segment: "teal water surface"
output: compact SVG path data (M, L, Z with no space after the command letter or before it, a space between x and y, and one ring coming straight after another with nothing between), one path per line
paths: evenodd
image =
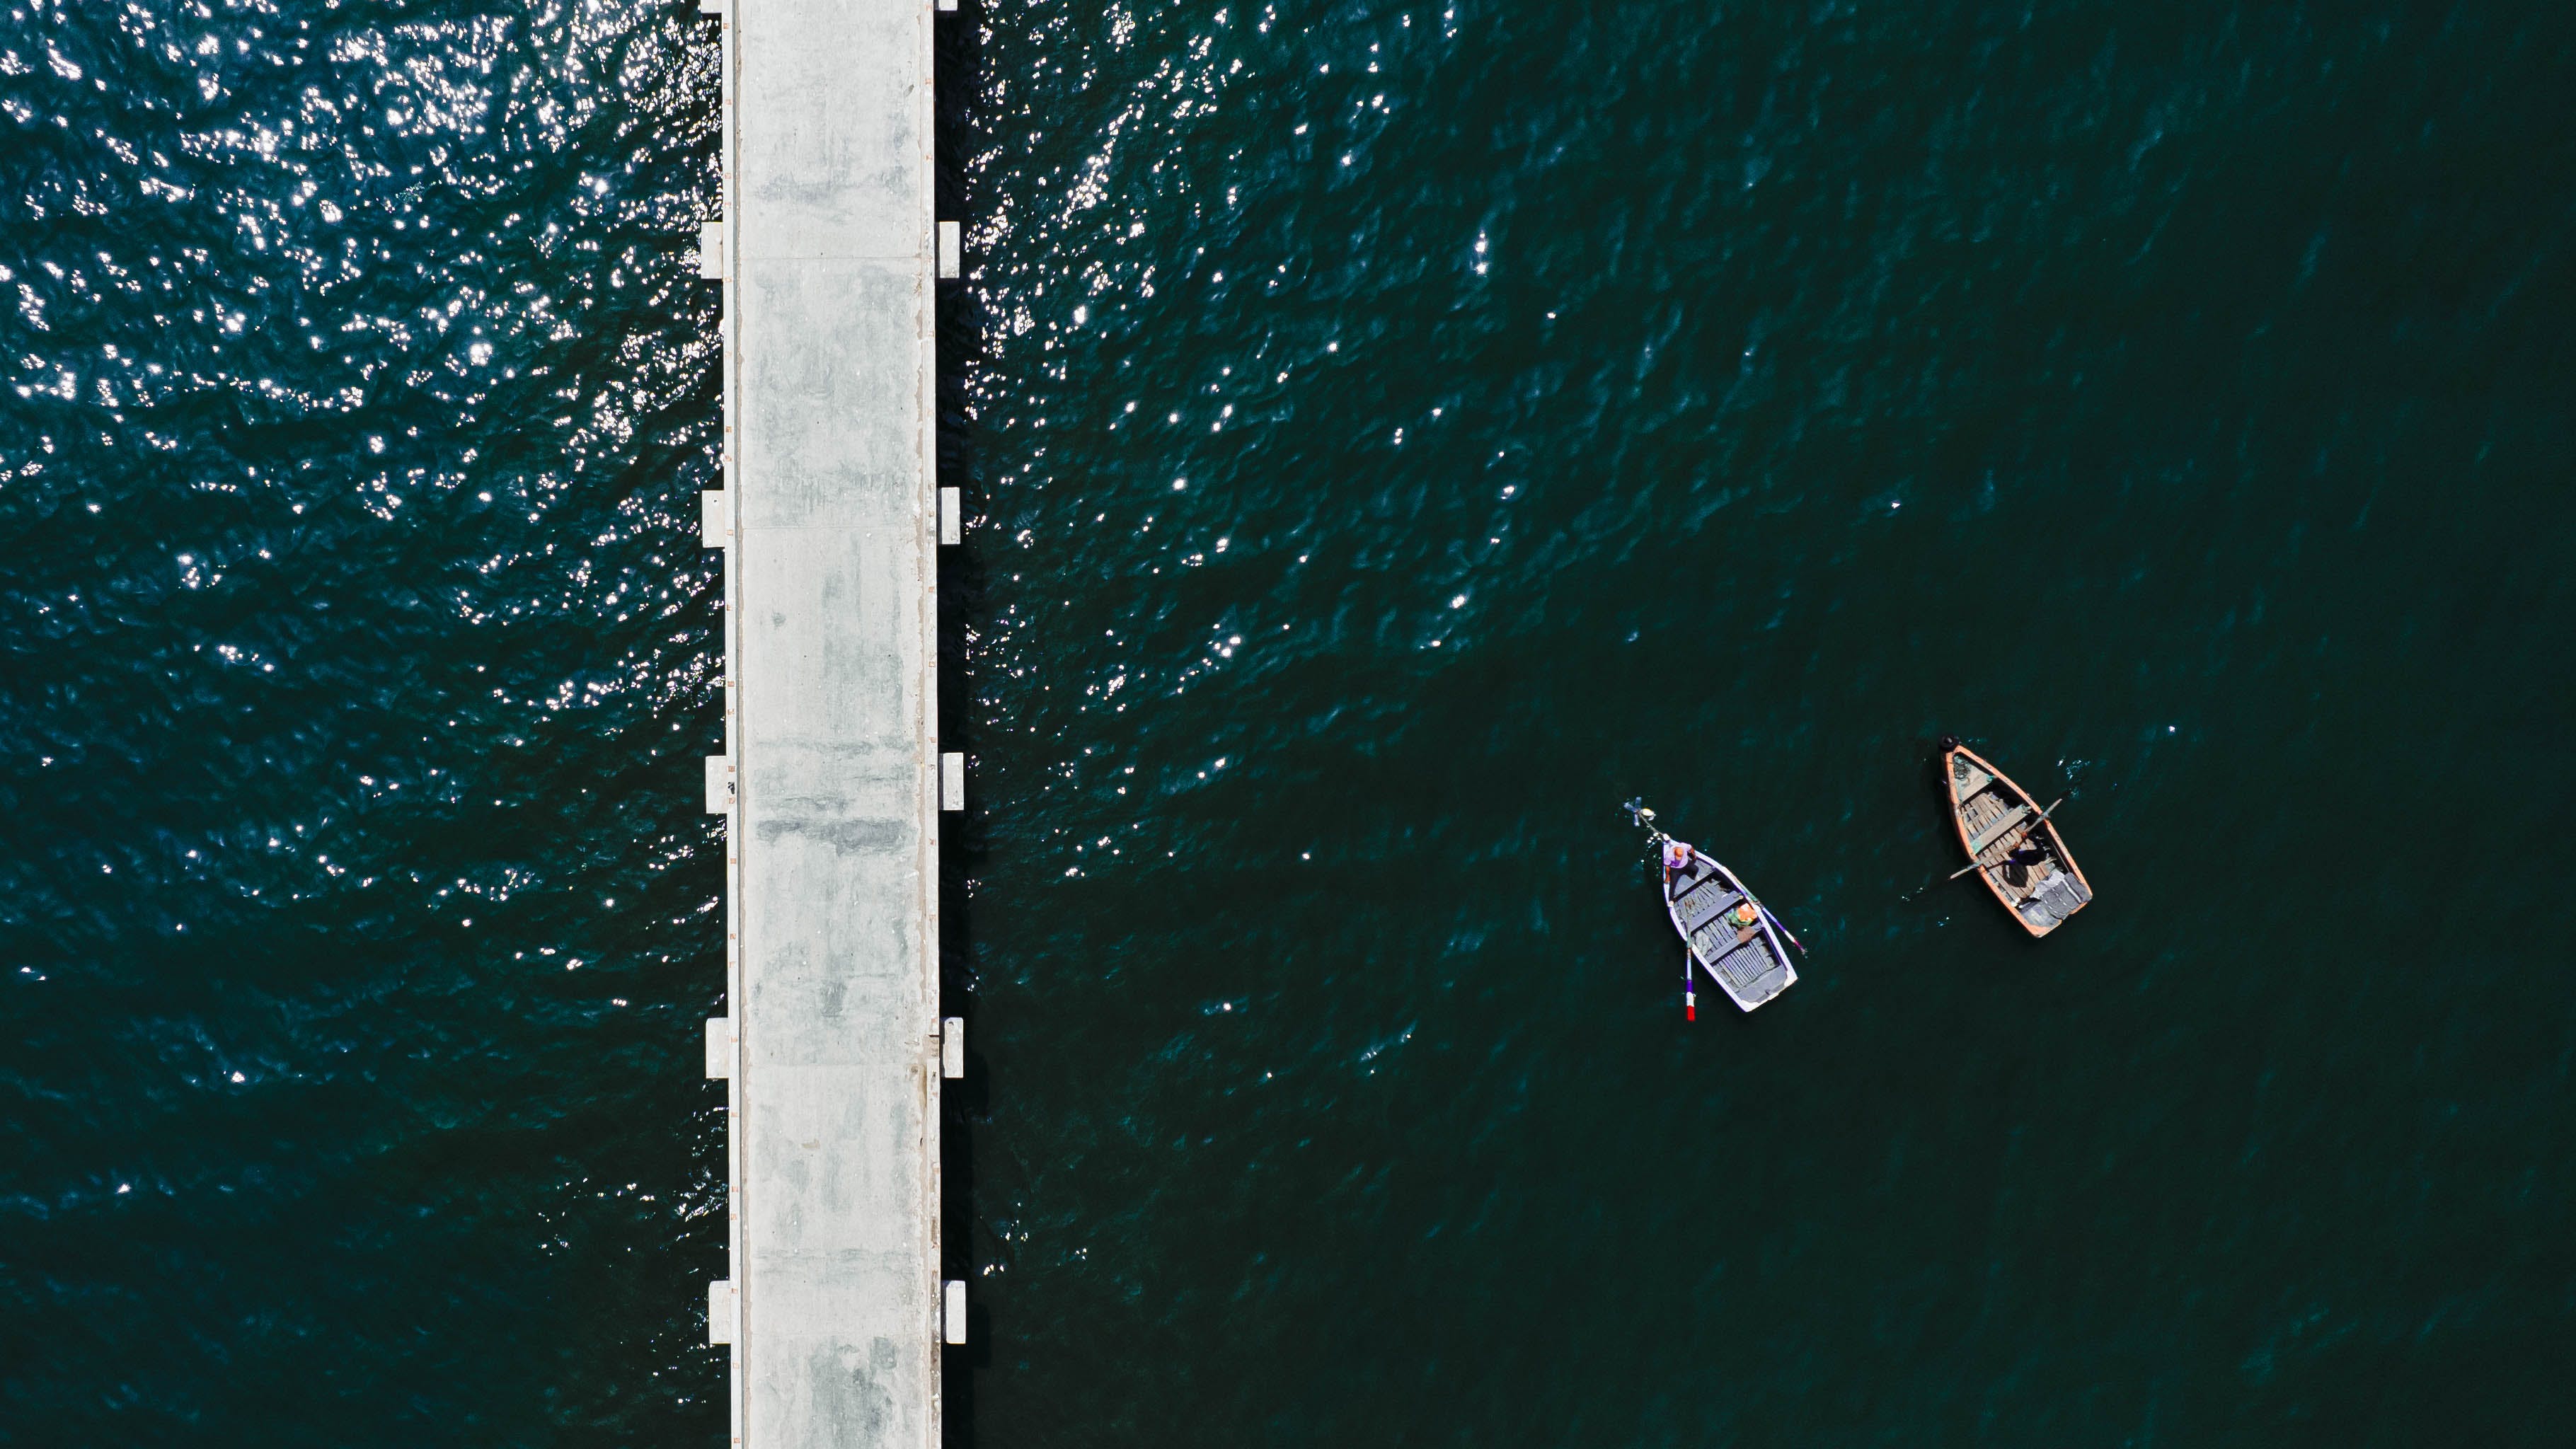
M990 1318L970 1405L982 1441L1060 1444L2398 1444L2556 1441L2576 1409L2569 938L2569 474L2576 27L2550 7L1485 5L993 10L983 25L985 130L965 187L982 249L971 287L986 346L972 437L984 617L970 651L980 803L973 998L989 1100L972 1124L976 1291ZM1815 951L1775 1005L1681 1021L1677 951L1617 802L1634 795L1747 876ZM2099 901L2039 945L1963 880L1926 760L1955 731L2051 800Z
M703 1081L695 1033L721 1002L720 851L699 797L699 757L719 747L717 616L691 495L714 476L716 300L687 255L715 191L714 35L692 12L533 5L18 4L0 35L0 968L0 1444L714 1444L723 1434L720 1367L697 1306L723 1262L720 1096Z
M944 481L966 488L974 532L945 566L949 733L973 753L973 813L950 861L949 1008L972 1018L973 1072L948 1107L949 1268L973 1282L975 1344L950 1354L950 1441L999 1445L2556 1444L2576 1411L2575 989L2566 894L2576 277L2576 20L2547 5L1076 5L972 0L941 22L942 210L968 219L968 277L943 292ZM720 1008L719 829L698 811L698 756L719 747L717 612L689 495L715 481L714 292L690 275L695 226L718 206L714 32L691 5L18 5L0 36L0 804L0 1444L718 1444L724 1379L698 1308L723 1263L720 1096L699 1078L698 1021ZM1682 1022L1678 955L1620 801L1635 795L1749 879L1815 951L1776 1004ZM1963 881L1926 762L1950 732L2051 800L2099 901L2041 944Z

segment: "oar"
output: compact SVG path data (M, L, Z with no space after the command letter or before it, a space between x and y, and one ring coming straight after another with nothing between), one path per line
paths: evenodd
M1694 959L1686 945L1684 961L1685 965L1684 975L1685 985L1684 996L1686 1021L1695 1022L1695 984L1693 974Z
M2046 808L2024 828L2026 839L2028 831L2045 821L2057 808L2065 802L2065 796ZM1952 873L1948 878L1954 880L1981 868L1981 864L1972 859L1970 865Z
M1764 905L1757 901L1757 907L1774 928L1778 930L1785 938L1803 954L1807 954L1807 950L1782 921Z

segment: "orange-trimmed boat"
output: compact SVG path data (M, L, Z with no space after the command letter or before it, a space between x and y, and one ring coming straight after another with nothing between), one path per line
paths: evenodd
M2050 818L2057 806L2042 810L2028 792L1953 737L1942 740L1942 772L1954 825L1976 873L2011 914L2034 938L2046 936L2093 899L2089 885Z

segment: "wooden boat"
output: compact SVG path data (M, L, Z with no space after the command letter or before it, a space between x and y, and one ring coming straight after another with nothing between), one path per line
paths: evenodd
M1685 1015L1695 1020L1695 971L1705 971L1746 1013L1773 999L1798 979L1781 941L1797 942L1726 866L1655 827L1654 812L1633 799L1626 807L1633 821L1650 832L1669 918L1685 943Z
M1977 874L2018 922L2035 938L2047 935L2093 899L2089 884L2065 846L2054 821L2022 787L1952 737L1943 739L1942 770L1954 824Z

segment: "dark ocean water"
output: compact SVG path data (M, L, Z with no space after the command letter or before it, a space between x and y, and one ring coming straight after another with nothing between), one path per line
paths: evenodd
M977 810L962 851L950 1006L973 1017L975 1074L951 1107L953 1266L975 1277L978 1345L951 1359L954 1437L982 1444L2554 1444L2576 1413L2576 979L2568 974L2576 427L2576 15L2551 6L1245 6L995 4L943 21L943 211L969 218L969 280L947 296L948 467L978 530L946 583ZM721 1262L719 1095L699 1079L697 1021L719 1008L718 859L695 758L717 747L715 598L690 495L713 482L715 293L688 275L695 223L717 207L715 50L692 6L19 4L0 42L0 1212L0 1443L720 1443L723 1380L697 1309ZM1749 877L1815 950L1777 1004L1681 1022L1677 951L1617 802L1633 795ZM2037 946L1954 868L1925 759L1950 731L2051 799L2100 900Z
M693 13L594 6L341 5L19 5L0 46L0 758L0 1441L13 1444L716 1443L723 1429L719 1366L695 1306L722 1265L720 1096L703 1082L695 1032L722 997L717 855L696 758L718 747L716 594L693 531L717 426L712 287L693 278L694 223L715 197L716 57Z
M2576 1415L2576 995L2568 904L2576 285L2576 13L2549 6L1459 5L1007 8L985 22L981 131L960 190L981 242L973 477L984 600L970 656L980 788L973 1264L991 1332L972 1382L974 1425L989 1444L2385 1444L2563 1442ZM1640 793L1778 906L1815 953L1777 1004L1681 1022L1678 953L1616 802ZM1956 866L1925 761L1944 731L1968 737L2060 811L2099 903L2036 946Z

